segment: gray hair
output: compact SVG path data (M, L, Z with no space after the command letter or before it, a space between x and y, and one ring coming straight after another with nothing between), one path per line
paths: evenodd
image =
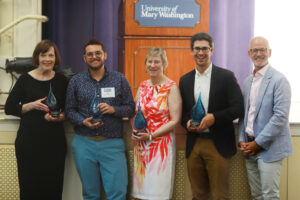
M163 67L164 67L165 69L168 64L168 62L165 50L161 49L163 48L157 47L152 47L148 52L146 56L145 63L146 63L149 58L153 57L157 57L159 56L161 58Z

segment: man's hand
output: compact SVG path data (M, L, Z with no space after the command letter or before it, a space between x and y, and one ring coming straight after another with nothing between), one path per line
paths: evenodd
M244 156L250 155L249 154L250 152L246 150L247 146L247 143L243 142L238 143L240 144L240 149L242 152Z
M202 120L199 126L197 127L191 127L190 124L191 124L191 120L190 119L187 123L187 127L188 131L193 132L201 132L206 129L210 127L215 123L215 119L213 114L209 113L207 113L205 117Z
M257 154L261 149L261 147L254 141L246 143L244 142L240 142L240 150L244 153L242 154L247 155L252 156Z
M199 129L202 131L212 126L215 122L215 118L213 114L209 113L208 112L202 120L200 124Z
M104 103L99 103L101 104L97 104L99 105L97 106L100 110L102 114L114 114L115 112L114 107L109 105L110 104Z
M253 155L257 154L261 149L261 147L254 141L247 143L246 150L247 151L254 153ZM248 154L251 155L251 154L252 153Z
M187 130L190 132L197 132L197 127L191 127L191 121L190 119L187 123Z
M83 124L84 125L92 129L95 129L100 127L104 125L103 124L105 123L101 122L92 123L92 119L94 118L90 117L88 118L87 118L82 122Z

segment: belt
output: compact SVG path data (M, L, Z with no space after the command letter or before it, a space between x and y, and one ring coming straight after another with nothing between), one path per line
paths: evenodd
M86 138L91 139L97 141L101 141L107 139L108 139L108 137L102 136L83 136Z
M197 133L197 138L201 138L206 139L210 138L211 140L212 136L210 132L199 132L201 133Z

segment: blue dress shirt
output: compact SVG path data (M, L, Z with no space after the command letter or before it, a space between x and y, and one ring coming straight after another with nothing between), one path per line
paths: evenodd
M133 100L132 93L128 82L124 75L115 71L108 71L105 67L105 73L102 79L99 82L92 78L88 70L73 76L68 85L66 103L66 114L69 121L74 125L75 133L84 136L103 136L113 138L122 138L123 124L122 117L130 117L134 114L135 108L135 104ZM113 114L107 114L103 115L103 119L104 125L96 129L91 129L82 124L83 120L89 117L89 107L94 97L95 89L100 98L100 102L106 103L114 107L115 113ZM106 88L114 88L114 94L106 95L104 93Z

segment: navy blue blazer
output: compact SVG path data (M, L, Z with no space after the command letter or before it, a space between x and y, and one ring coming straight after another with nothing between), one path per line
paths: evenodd
M209 95L208 112L213 114L215 118L215 123L209 129L211 135L214 143L218 151L223 157L228 158L232 157L236 152L236 146L233 120L243 117L244 112L243 105L243 99L241 91L233 72L213 65L212 67L210 89ZM191 117L192 108L195 103L194 96L194 92L195 70L192 70L180 78L179 86L183 102L182 119L182 124L186 129L186 123ZM187 132L186 151L186 157L188 157L194 145L197 133L193 132Z

